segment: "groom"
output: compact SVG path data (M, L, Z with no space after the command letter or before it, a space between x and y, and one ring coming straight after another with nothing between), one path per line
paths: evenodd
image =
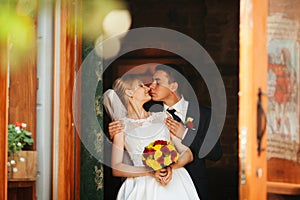
M192 162L185 166L191 177L197 190L197 192L201 200L209 200L208 182L206 172L205 159L218 161L222 155L221 145L219 140L208 155L204 158L198 158L199 151L207 132L210 122L211 114L211 110L205 107L199 106L198 101L187 101L183 96L181 92L182 82L180 73L181 71L179 66L173 64L157 65L153 77L153 83L150 85L152 100L156 102L163 102L163 110L169 113L171 117L167 117L166 124L171 133L180 139L184 145L189 147L193 153L194 159ZM109 131L112 138L115 133L121 132L118 129L112 128L113 124L110 124ZM184 122L186 122L187 118L194 120L188 124L184 125ZM152 110L155 106L151 106L149 110Z

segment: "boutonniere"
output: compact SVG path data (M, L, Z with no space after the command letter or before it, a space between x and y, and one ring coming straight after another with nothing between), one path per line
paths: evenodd
M187 117L186 122L185 120L185 125L190 129L195 130L193 120L195 120L191 117Z

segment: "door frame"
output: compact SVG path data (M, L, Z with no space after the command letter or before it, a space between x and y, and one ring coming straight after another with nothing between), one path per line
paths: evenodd
M267 27L268 5L268 0L240 0L240 41L239 76L239 112L238 116L239 142L239 199L258 199L263 200L267 198L266 180L267 176L266 165L267 167L266 151L262 151L259 156L257 150L258 146L257 141L257 117L258 95L259 87L263 93L267 91ZM267 100L265 95L262 95L262 106L266 111L267 107ZM266 149L266 134L264 131L264 136L262 139L261 144L262 148Z
M7 188L8 184L7 169L7 152L8 145L7 147L8 133L8 79L8 65L7 54L8 50L7 47L7 43L3 42L5 43L0 43L0 98L0 132L2 133L0 139L0 163L5 163L0 165L0 177L4 177L0 179L0 199L6 200L7 198Z

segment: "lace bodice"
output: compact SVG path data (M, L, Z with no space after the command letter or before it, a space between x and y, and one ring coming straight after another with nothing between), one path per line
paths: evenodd
M142 159L142 154L145 146L152 142L156 140L163 140L170 141L170 134L167 128L164 123L165 113L163 112L159 112L157 113L152 113L148 118L135 120L135 119L123 118L125 126L124 130L125 136L125 148L128 152L135 166L143 166Z

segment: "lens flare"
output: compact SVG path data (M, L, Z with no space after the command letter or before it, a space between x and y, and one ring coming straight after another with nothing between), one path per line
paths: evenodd
M107 35L111 36L122 33L126 31L130 28L131 22L131 18L130 14L128 10L113 10L106 15L103 21L103 29Z

